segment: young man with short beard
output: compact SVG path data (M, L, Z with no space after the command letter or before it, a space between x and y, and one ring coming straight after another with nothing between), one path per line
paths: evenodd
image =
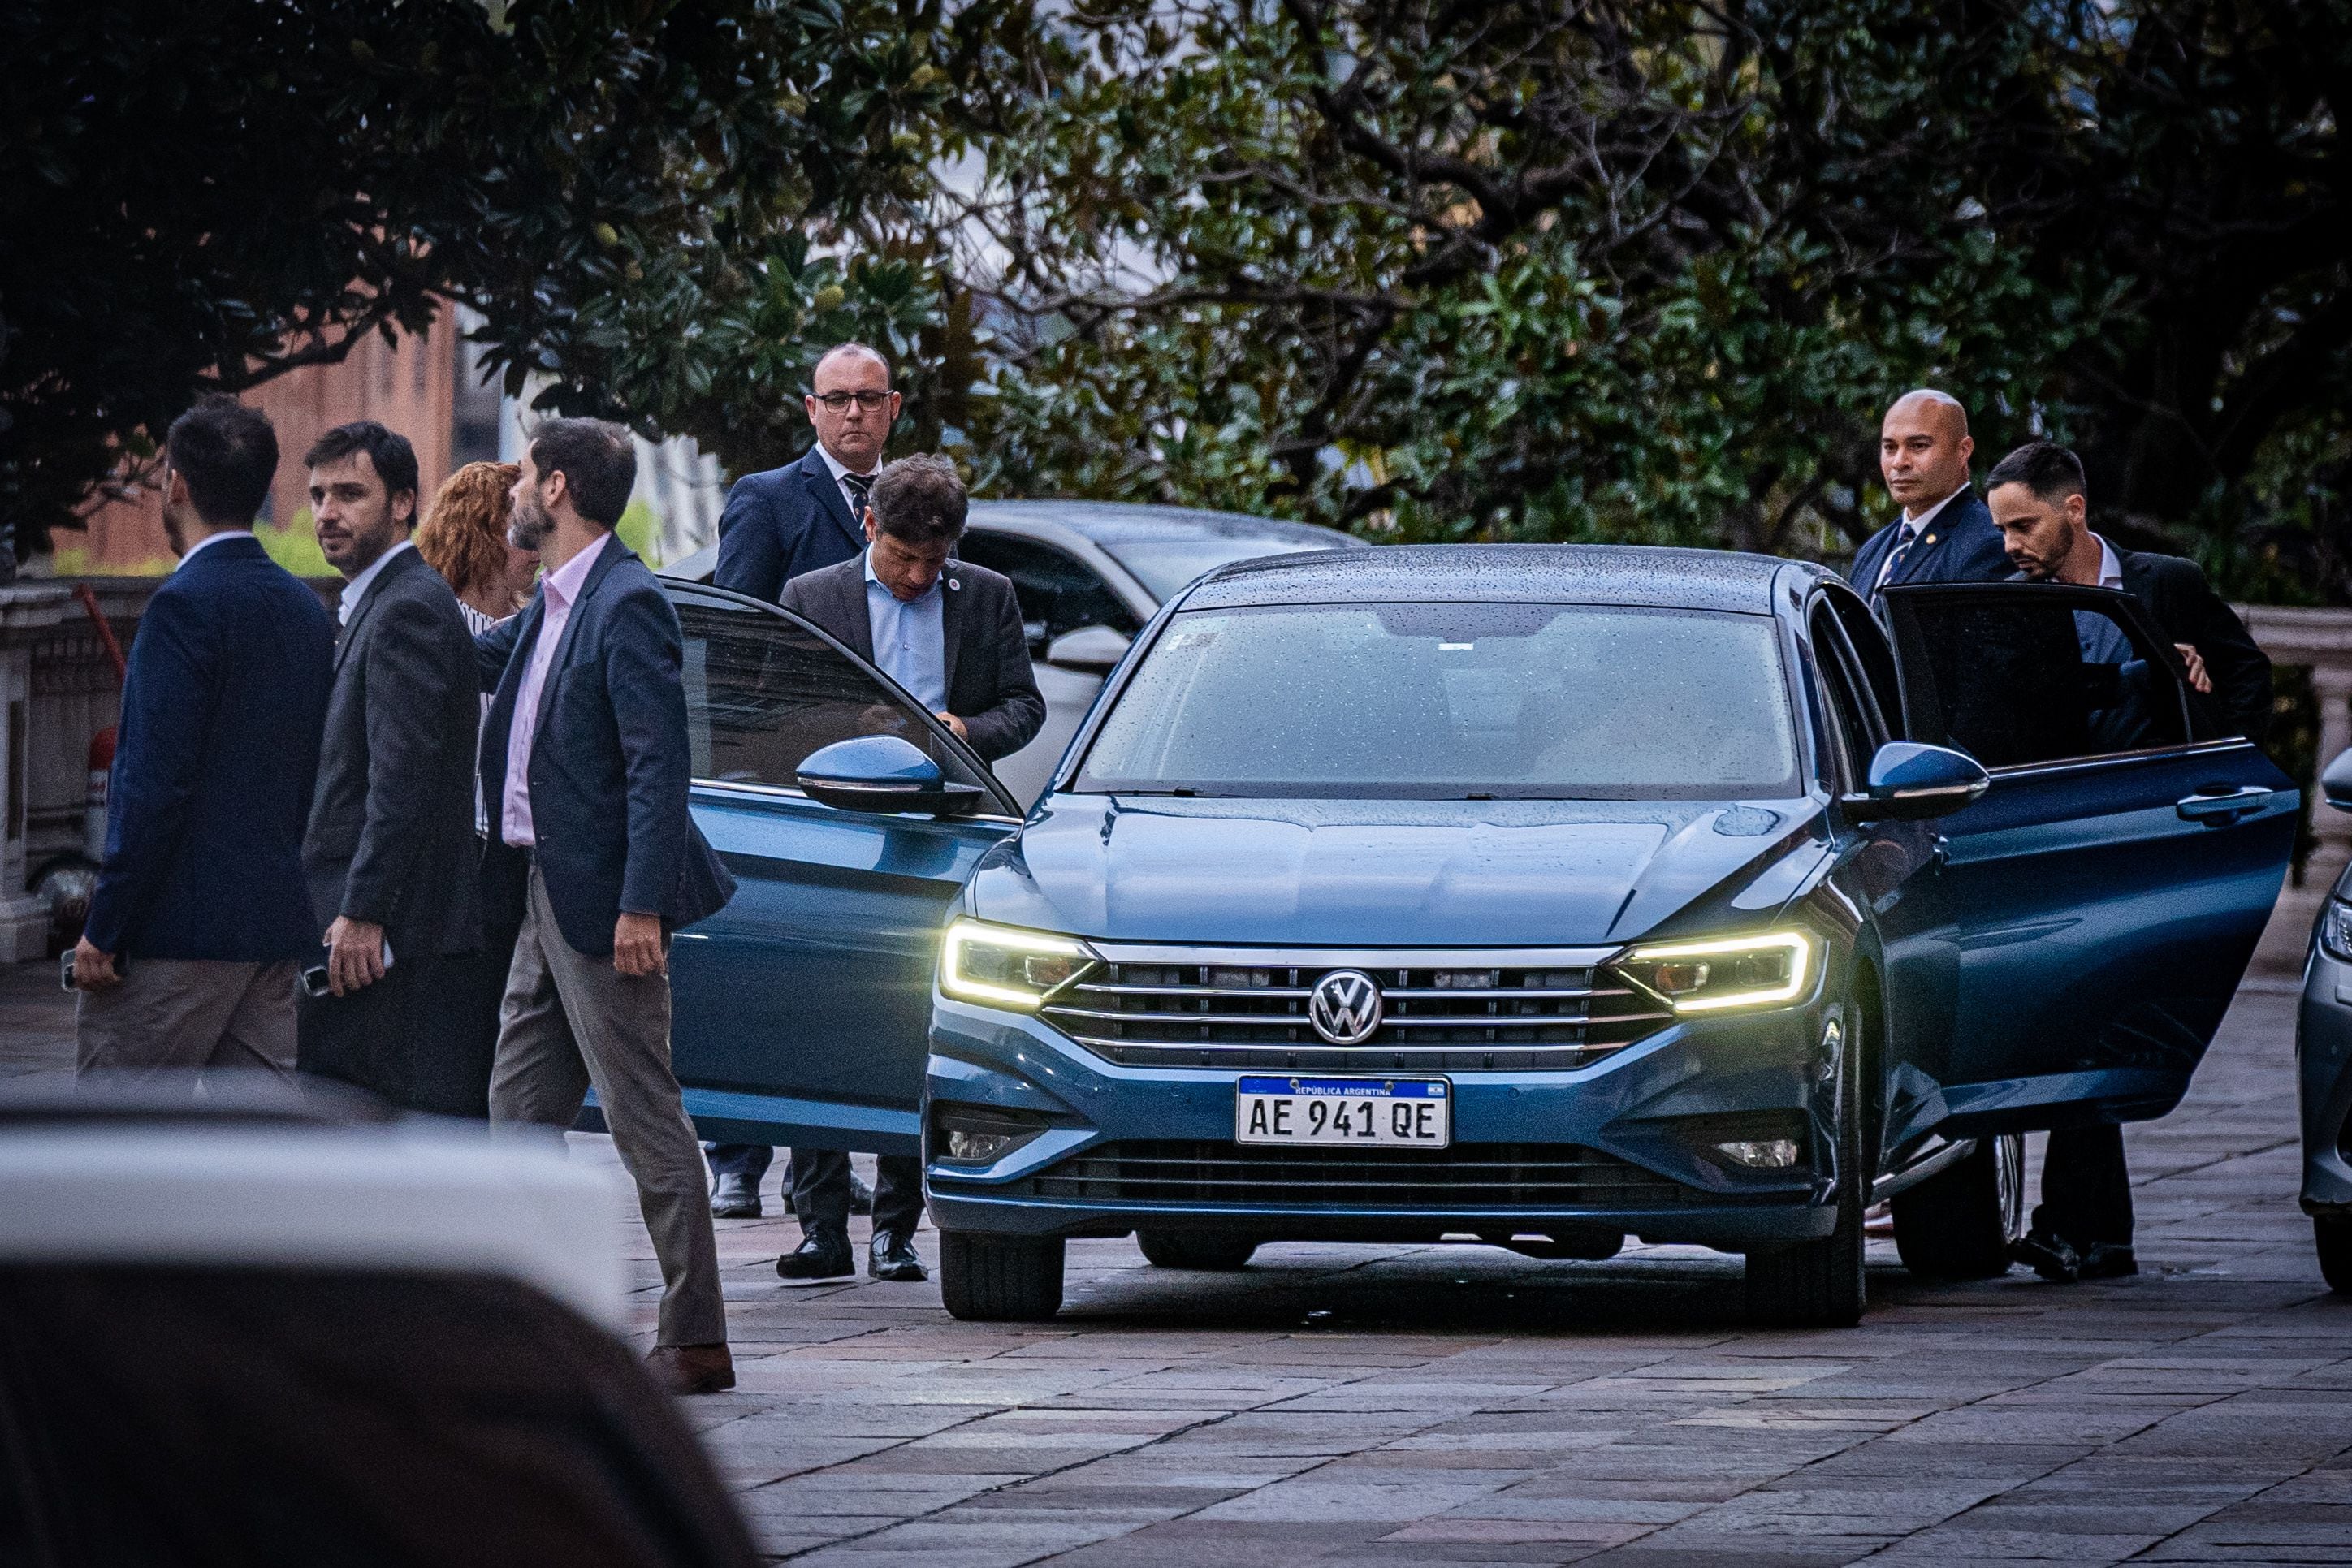
M306 990L297 1002L301 1070L354 1084L408 1109L486 1118L489 1062L447 1010L481 937L472 763L478 685L474 647L453 591L413 547L419 476L411 444L377 422L363 420L328 430L306 454L316 538L328 562L345 578L332 688L304 850L314 914L322 925L324 994Z

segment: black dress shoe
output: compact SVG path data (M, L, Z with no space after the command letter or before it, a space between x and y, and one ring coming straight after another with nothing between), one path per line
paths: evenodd
M2042 1279L2055 1282L2075 1283L2082 1276L2081 1260L2070 1243L2052 1233L2036 1229L2011 1244L2012 1260L2031 1269Z
M756 1186L740 1174L728 1173L718 1176L710 1199L710 1209L713 1218L755 1218L762 1217L761 1203Z
M910 1238L888 1231L881 1231L873 1236L867 1267L868 1275L877 1280L907 1282L919 1282L928 1279L927 1270L913 1248Z
M809 1236L795 1251L780 1256L775 1266L779 1277L788 1280L823 1280L855 1274L855 1260L846 1238Z
M2089 1281L2135 1276L2138 1272L2133 1246L2128 1243L2094 1243L2082 1257L2079 1266L2079 1279Z

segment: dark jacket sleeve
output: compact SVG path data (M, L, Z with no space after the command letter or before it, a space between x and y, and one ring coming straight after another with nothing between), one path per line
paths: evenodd
M718 586L773 603L784 586L787 553L781 504L766 492L770 487L761 476L753 475L738 481L730 489L719 523L720 543L712 581Z
M368 768L363 823L345 882L341 911L320 913L324 919L337 913L353 919L387 925L423 852L432 841L433 781L439 770L441 716L448 711L447 689L451 679L469 680L475 672L451 669L442 627L429 602L404 595L387 599L373 609L364 653L364 716Z
M2231 606L2217 594L2193 561L2166 562L2168 632L2196 648L2205 663L2213 689L2212 696L2232 730L2258 743L2264 740L2272 717L2273 701L2271 663Z
M620 905L622 913L661 915L669 912L680 880L688 841L691 759L682 676L682 639L675 614L658 591L650 587L626 592L614 607L604 635L604 673L622 754L625 776L626 846Z
M975 714L960 714L973 750L991 762L1019 750L1039 733L1045 718L1045 705L1034 677L1017 600L1007 585L997 591L997 608L992 622L975 619L971 634L992 644L995 691L989 705Z
M159 591L143 613L129 660L120 728L122 742L110 779L109 831L102 866L85 925L85 935L100 951L120 954L156 894L156 882L186 827L189 807L198 787L205 735L211 727L217 695L214 680L218 652L191 593Z
M493 693L498 689L520 635L525 613L517 613L502 620L475 637L479 690L484 693Z

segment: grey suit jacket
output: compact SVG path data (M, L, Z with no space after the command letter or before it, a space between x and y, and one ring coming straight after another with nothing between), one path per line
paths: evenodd
M421 556L412 549L393 557L368 587L340 637L303 854L315 918L322 931L338 915L383 925L394 954L442 955L471 951L479 945L478 842L474 821L473 747L479 717L476 652L452 590Z
M950 559L941 585L947 711L964 722L972 750L990 762L1017 751L1037 734L1045 717L1045 705L1034 679L1015 592L1008 577L969 562ZM874 655L863 556L852 559L796 577L785 585L779 604L802 615L871 662Z

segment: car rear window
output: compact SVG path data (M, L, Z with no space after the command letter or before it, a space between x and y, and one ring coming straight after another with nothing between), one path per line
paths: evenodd
M1097 542L1159 601L1164 601L1203 573L1234 561L1331 548L1319 539L1291 535L1236 535L1219 532L1162 537L1106 537Z
M1567 605L1466 603L1267 606L1183 612L1171 621L1109 712L1074 784L1078 791L1339 798L1655 799L1789 798L1801 790L1780 643L1769 617L1683 611Z

